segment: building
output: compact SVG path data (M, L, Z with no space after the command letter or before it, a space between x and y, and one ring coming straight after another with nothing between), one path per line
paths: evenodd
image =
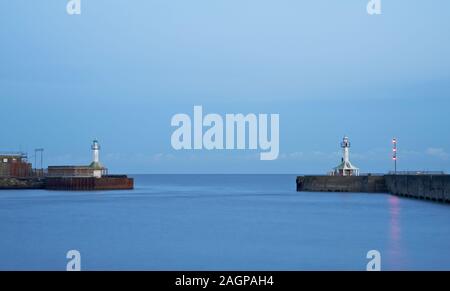
M32 167L31 163L28 163L27 159L27 155L24 153L0 153L0 177L29 177L33 175Z
M344 136L343 140L341 143L341 147L343 150L343 156L341 159L341 163L336 167L333 170L330 174L333 176L359 176L359 168L353 166L349 159L349 152L350 144L348 136Z
M90 177L100 178L103 176L108 175L108 170L100 163L99 156L100 147L98 141L94 140L91 148L93 155L93 160L90 165L86 166L48 166L48 172L47 177Z

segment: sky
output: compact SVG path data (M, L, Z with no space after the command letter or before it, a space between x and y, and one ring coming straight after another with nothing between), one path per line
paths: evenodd
M101 161L114 173L269 173L324 174L339 163L341 156L339 144L345 134L351 139L350 160L364 172L380 173L392 170L391 138L398 137L398 170L450 170L450 28L450 1L382 0L382 14L369 16L366 11L367 0L326 1L276 0L81 0L81 15L67 15L66 0L0 1L0 121L1 125L0 151L27 151L32 162L35 148L44 148L44 165L87 164L91 162L90 143L96 137L102 146ZM194 105L201 105L205 114L262 113L280 115L280 154L276 161L260 161L259 150L174 150L171 145L171 117L179 112L193 115Z

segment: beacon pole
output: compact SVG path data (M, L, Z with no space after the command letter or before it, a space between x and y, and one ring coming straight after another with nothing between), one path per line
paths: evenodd
M394 173L397 174L397 139L395 138L393 138L392 143L393 144L392 151L392 158L394 162Z

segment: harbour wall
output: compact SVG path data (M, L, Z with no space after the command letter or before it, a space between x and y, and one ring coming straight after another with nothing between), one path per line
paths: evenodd
M61 190L84 191L107 190L128 190L134 188L134 179L123 175L102 176L101 178L89 177L46 177L45 189L54 190Z
M385 178L388 192L394 195L428 200L442 202L450 202L450 175L386 175Z
M297 191L322 192L353 192L376 193L389 193L393 195L442 202L450 202L450 175L441 175L422 174L418 175L394 175L372 176L371 175L363 176L297 176Z
M21 189L37 189L60 190L86 191L103 190L128 190L134 188L134 179L123 175L108 175L100 178L90 177L56 177L34 178L18 178L14 177L6 178L0 178L0 190Z
M326 192L365 192L372 193L374 192L383 193L387 192L384 176L299 176L297 179L297 191Z
M43 189L45 186L45 179L41 178L0 178L0 189L6 189L4 190L11 189Z

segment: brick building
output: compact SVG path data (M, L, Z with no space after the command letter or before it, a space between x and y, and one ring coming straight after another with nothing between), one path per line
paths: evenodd
M33 175L32 167L31 163L28 163L26 154L22 153L0 153L0 177L29 177Z

